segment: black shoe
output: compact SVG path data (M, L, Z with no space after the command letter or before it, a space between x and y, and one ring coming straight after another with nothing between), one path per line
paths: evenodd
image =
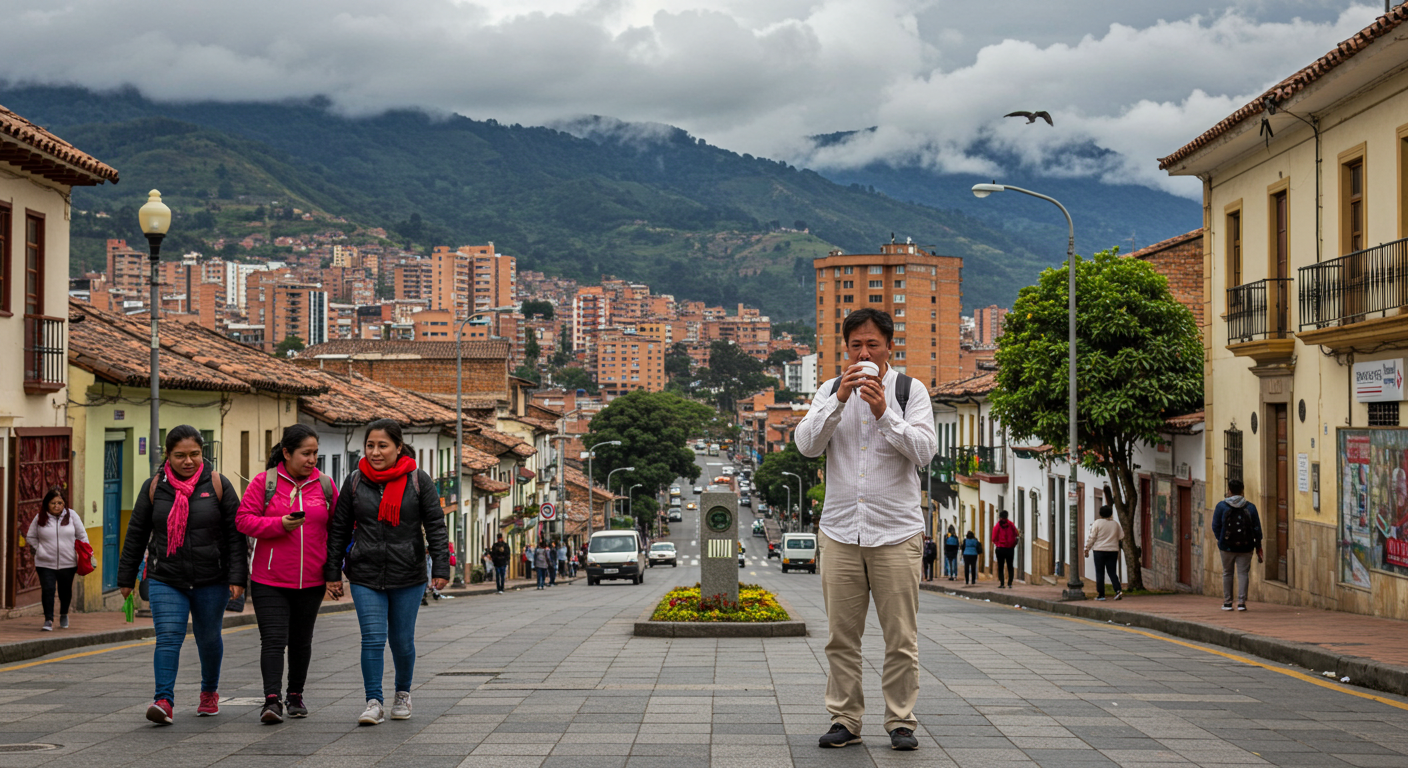
M897 750L915 750L918 746L918 742L910 728L900 727L890 731L891 743L892 749Z
M308 711L303 701L300 693L287 693L285 701L288 718L304 718L308 716Z
M271 696L267 696L261 712L260 721L266 724L275 724L284 722L283 707L276 695Z
M851 733L845 726L838 723L833 723L829 731L819 739L819 747L833 747L837 748L860 743L862 741L860 737Z

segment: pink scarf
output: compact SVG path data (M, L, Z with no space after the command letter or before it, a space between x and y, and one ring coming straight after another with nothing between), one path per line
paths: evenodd
M201 474L199 470L185 481L179 479L165 462L163 466L166 478L175 491L175 498L167 518L167 546L166 555L170 556L183 545L189 513L189 499Z

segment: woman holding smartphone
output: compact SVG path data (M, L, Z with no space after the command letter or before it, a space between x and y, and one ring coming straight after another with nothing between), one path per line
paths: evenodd
M251 478L237 515L238 531L257 540L251 557L250 592L261 637L261 669L265 698L260 720L267 724L282 723L285 717L302 718L309 714L303 696L310 659L315 622L326 588L323 571L327 555L327 527L338 496L330 479L316 468L319 446L317 433L305 425L297 424L287 427L268 459L266 471ZM288 657L288 682L284 701L279 701L285 651Z

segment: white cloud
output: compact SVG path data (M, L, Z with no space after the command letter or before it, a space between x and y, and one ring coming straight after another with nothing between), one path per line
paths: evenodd
M511 122L546 123L588 114L677 125L722 146L817 167L849 167L879 160L953 171L997 172L982 143L1046 173L1094 175L1190 192L1158 171L1154 158L1172 151L1265 88L1365 25L1382 7L1315 0L1271 4L1253 0L1225 0L1203 17L1210 0L1021 2L998 14L991 4L938 0L483 0L245 0L240 3L194 3L178 0L49 0L42 9L11 12L0 29L0 77L19 82L73 83L101 89L133 85L157 99L270 99L324 95L349 114L413 105ZM878 125L847 144L817 149L804 136ZM1057 119L1055 128L1000 118L1013 109L1047 109ZM1084 149L1094 146L1113 154L1093 159Z

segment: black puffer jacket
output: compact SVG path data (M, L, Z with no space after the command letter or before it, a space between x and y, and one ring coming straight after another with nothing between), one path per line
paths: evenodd
M323 576L328 581L338 581L344 560L347 579L354 584L380 590L403 588L427 583L426 554L428 543L434 577L448 579L450 575L448 536L444 515L434 482L426 472L417 469L419 493L416 478L407 477L398 526L392 526L377 519L384 487L364 477L361 472L353 472L343 483L329 527L327 543L328 554Z
M222 488L221 497L217 502L212 481L212 467L204 462L191 497L184 541L179 549L167 557L167 518L177 495L162 471L142 485L131 515L118 567L117 582L119 587L133 588L139 573L144 553L148 556L147 577L177 588L187 589L222 584L245 587L248 571L246 537L236 529L236 515L240 500L230 481L221 475ZM148 487L151 482L157 482L154 504L150 499Z

